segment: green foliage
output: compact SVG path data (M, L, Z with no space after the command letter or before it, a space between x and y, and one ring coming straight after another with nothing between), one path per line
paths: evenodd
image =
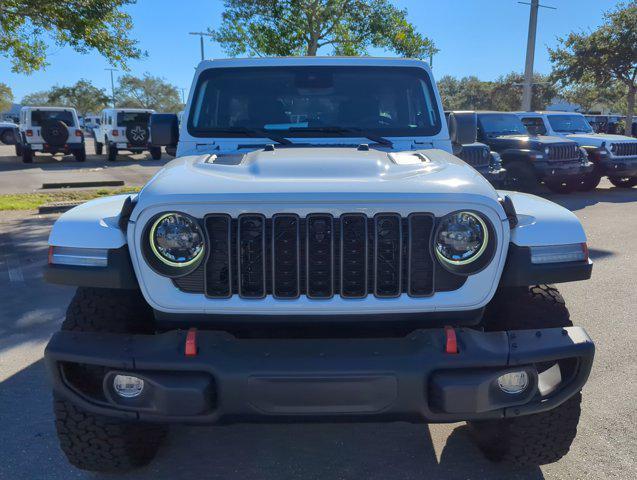
M142 78L126 75L120 78L118 87L115 94L118 107L141 108L153 109L159 112L177 112L183 109L178 89L161 78L146 73Z
M96 87L88 80L82 79L70 86L54 86L50 90L37 92L24 97L22 104L30 106L41 106L45 105L71 107L75 108L79 114L97 113L107 106L110 100L104 89L100 89Z
M438 83L444 108L448 110L492 110L511 111L519 109L522 88L523 74L513 72L499 78L495 81L482 81L474 76L464 77L459 79L449 76L442 77ZM544 109L557 94L557 89L551 84L546 76L534 75L534 91L532 109L537 110Z
M211 31L214 39L219 42L229 55L276 56L316 55L321 48L331 48L334 55L362 55L371 47L384 48L405 57L426 58L438 51L431 40L417 32L414 26L408 22L406 10L398 9L386 0L225 0L225 9L220 27Z
M559 39L560 45L554 49L549 49L550 58L554 66L553 76L563 87L572 87L576 84L591 85L600 89L617 88L616 84L622 84L625 91L627 122L631 121L634 111L637 92L637 0L631 0L630 2L619 4L616 9L608 12L604 15L604 23L597 29L591 32L570 33L567 37Z
M12 105L13 101L13 93L10 87L5 84L0 82L0 112L6 111L10 109Z
M125 68L127 59L139 58L145 54L137 47L137 42L128 37L133 25L130 16L120 9L124 6L135 3L135 0L3 0L0 4L0 55L11 60L13 72L28 73L45 68L47 64L47 43L52 42L58 46L69 46L78 52L86 53L94 49L107 58L110 63Z
M625 100L627 92L625 85L616 82L609 86L605 87L601 87L589 82L581 82L560 89L560 96L567 101L571 103L580 105L581 111L586 112L598 111L606 109L615 113L625 114L627 105Z

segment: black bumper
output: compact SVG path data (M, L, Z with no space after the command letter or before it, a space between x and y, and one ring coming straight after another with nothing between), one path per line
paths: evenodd
M490 167L474 167L477 171L489 181L495 188L503 187L506 173L506 169L504 168L495 169Z
M567 181L576 179L580 179L585 175L593 171L594 167L593 163L582 164L580 160L576 160L572 161L558 162L541 161L543 162L535 161L535 170L540 180L549 181Z
M456 329L459 353L453 354L445 352L446 333L443 329L417 330L405 338L361 339L237 339L224 332L198 331L196 356L185 356L186 331L176 331L155 335L127 335L72 332L57 332L46 347L45 358L56 392L86 410L103 415L157 422L192 423L297 421L301 420L450 422L462 420L500 418L541 412L555 407L580 390L588 378L594 355L594 344L582 328L566 328L486 333L468 329ZM543 398L539 392L535 364L560 360L576 366L555 391ZM123 399L112 391L112 376L122 372L129 372L144 379L146 387L139 398ZM525 394L511 395L498 390L496 378L513 369L528 371L530 382ZM74 373L78 363L105 367L92 387Z
M637 176L637 156L633 157L629 157L624 159L612 159L608 158L600 162L601 171L605 175L609 176L630 177Z

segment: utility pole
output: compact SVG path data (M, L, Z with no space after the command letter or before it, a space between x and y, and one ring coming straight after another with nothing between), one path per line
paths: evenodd
M119 69L111 68L107 68L104 70L110 71L111 85L111 90L112 98L111 96L112 103L112 107L115 108L116 106L115 94L114 85L114 79L113 72L119 71L117 70Z
M545 8L556 9L553 7L545 6L539 4L539 0L531 0L531 3L518 1L518 3L532 6L531 7L530 12L528 33L526 57L522 102L521 107L523 111L531 111L533 88L533 74L534 58L536 38L538 11L540 6Z
M182 99L182 104L185 104L185 88L180 88Z
M201 60L202 62L205 58L204 49L204 36L210 37L214 36L212 34L205 32L189 32L190 35L198 35L200 38L200 42Z

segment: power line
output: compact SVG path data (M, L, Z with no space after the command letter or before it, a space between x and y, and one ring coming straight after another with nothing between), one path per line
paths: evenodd
M189 32L189 35L198 35L200 38L200 42L201 60L202 62L205 58L204 49L204 42L203 37L205 36L209 37L213 37L213 35L207 32Z
M518 3L531 6L530 12L528 34L526 55L524 79L524 87L521 106L523 111L530 111L532 103L533 72L537 25L539 7L551 9L556 9L555 7L540 5L538 0L531 0L531 2L526 2L518 1Z

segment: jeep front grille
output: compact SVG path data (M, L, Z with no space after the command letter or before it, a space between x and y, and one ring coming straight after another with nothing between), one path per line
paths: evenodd
M611 151L614 156L637 156L637 142L629 142L625 143L611 143Z
M570 145L568 144L564 144L560 145L550 145L549 150L548 159L552 161L556 161L571 160L579 159L579 148L577 144Z
M407 218L395 213L382 213L372 217L359 213L344 214L338 217L322 213L309 214L306 218L286 213L267 218L259 214L244 214L235 219L225 214L208 214L204 220L209 242L209 255L207 261L191 274L174 279L174 283L180 290L190 293L204 293L211 298L226 298L236 295L246 299L259 299L269 295L283 299L293 299L305 294L308 298L325 299L338 295L344 298L363 298L371 294L381 298L393 298L405 293L413 297L431 296L435 291L454 290L462 286L466 278L447 272L434 261L431 250L431 239L435 224L435 217L429 213L412 213Z
M488 147L465 146L463 147L459 156L465 162L474 167L482 167L490 165L490 156Z

